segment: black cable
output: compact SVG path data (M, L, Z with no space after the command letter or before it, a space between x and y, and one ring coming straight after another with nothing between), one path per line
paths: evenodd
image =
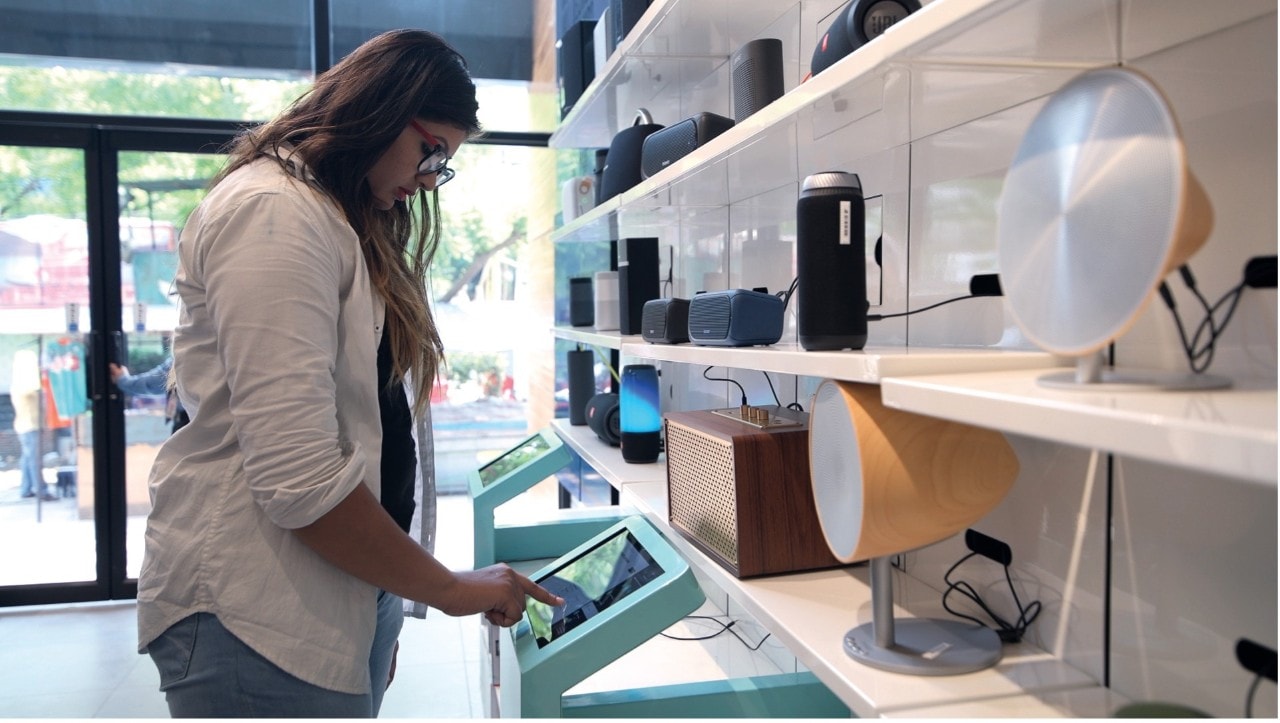
M1245 289L1249 286L1248 280L1243 280L1224 294L1217 302L1210 304L1200 290L1188 265L1179 266L1179 274L1184 284L1200 303L1205 315L1196 327L1193 333L1189 336L1171 291L1163 280L1157 288L1160 296L1173 317L1189 367L1194 374L1204 373L1212 363L1217 343L1233 316ZM1222 320L1217 319L1221 307L1229 302ZM1201 340L1207 334L1206 338L1202 345Z
M979 619L953 609L948 603L948 598L954 591L968 599L988 615L998 627L996 631L1001 641L1009 643L1016 643L1020 641L1029 627L1042 611L1042 604L1037 600L1024 607L1021 602L1013 583L1008 565L1003 565L1006 579L1019 613L1017 620L1011 624L989 607L973 587L966 581L953 582L950 577L959 566L979 553L970 552L955 563L944 575L944 582L948 585L942 599L944 608L953 615L970 621L982 626L990 628L989 624Z
M749 643L733 629L737 621L731 620L727 623L711 616L689 615L684 619L695 620L704 620L718 624L722 627L713 633L703 636L688 637L672 635L664 632L659 634L669 639L680 641L703 641L715 638L727 631L736 638L749 650L753 652L758 651L772 634L767 634L754 646Z
M704 379L711 381L721 381L731 383L737 386L741 393L741 405L747 405L747 396L745 390L740 383L735 380L728 378L715 377L715 378L708 376L708 372L716 365L705 367L703 374Z
M1259 674L1254 679L1250 686L1246 696L1244 718L1253 718L1253 704L1255 695L1262 680L1263 676Z
M779 397L768 373L768 372L762 370L761 372L764 376L767 382L773 397L777 406L782 407Z
M797 275L792 281L788 289L784 292L778 292L777 296L783 299L783 311L785 312L789 304L790 299L797 288L799 280Z
M877 321L891 318L907 316L926 311L948 304L959 301L976 298L983 296L971 294L965 296L953 298L918 309L905 312L889 314L869 314L866 321Z

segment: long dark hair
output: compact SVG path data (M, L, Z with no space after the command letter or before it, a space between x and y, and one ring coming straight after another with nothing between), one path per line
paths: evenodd
M317 183L342 209L359 238L373 285L386 303L386 328L392 351L394 379L410 372L416 387L415 412L421 412L429 400L431 387L444 358L443 346L426 297L426 274L440 238L438 194L422 192L387 211L376 210L365 175L415 117L450 125L472 137L480 133L476 92L463 57L438 35L424 30L393 30L371 38L318 78L312 88L272 121L242 133L230 146L230 160L214 182L261 156L275 158L288 170L282 145L289 144L305 160Z

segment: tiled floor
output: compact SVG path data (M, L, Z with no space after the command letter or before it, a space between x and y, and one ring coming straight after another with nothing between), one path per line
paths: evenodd
M131 602L0 610L0 718L146 718L169 717L163 696L158 690L158 675L149 658L136 652L136 611ZM452 618L432 610L426 620L406 619L402 636L396 680L385 696L381 717L450 718L482 717L479 689L479 624L478 617ZM439 558L453 570L471 567L471 528L470 499L463 494L440 498Z

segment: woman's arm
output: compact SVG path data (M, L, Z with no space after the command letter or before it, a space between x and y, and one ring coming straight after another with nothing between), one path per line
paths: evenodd
M550 605L562 605L564 601L502 563L474 571L452 572L416 543L397 526L366 486L360 484L339 504L311 524L293 531L305 544L337 567L369 583L411 600L419 601L455 616L484 613L490 622L503 626L513 626L523 615L526 595Z

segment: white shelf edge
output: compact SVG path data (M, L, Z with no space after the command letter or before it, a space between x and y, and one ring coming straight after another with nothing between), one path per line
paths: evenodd
M612 486L621 492L627 485L637 483L660 483L665 490L666 480L665 456L660 456L658 463L632 464L624 461L618 448L610 446L598 438L588 427L570 425L566 418L553 419L552 425L557 434Z
M876 670L856 662L843 652L842 641L846 630L871 619L871 594L865 566L739 580L704 554L667 523L666 485L648 481L623 483L622 502L638 510L665 535L678 551L778 640L860 717L880 716L890 712L1075 689L1097 685L1082 672L1025 642L1005 648L1005 658L995 668L958 676L923 678ZM948 617L940 602L941 593L895 570L895 603L898 616Z
M688 344L666 345L624 340L620 347L623 354L645 359L714 366L725 366L763 371L867 383L879 383L883 378L950 371L966 371L1032 369L1047 369L1062 366L1065 362L1060 358L1046 352L1014 349L955 347L871 347L856 351L807 351L793 342L761 347L717 347Z
M922 414L1149 461L1241 479L1270 486L1277 485L1277 393L1274 385L1242 383L1231 389L1195 392L1102 392L1048 389L1038 384L1039 371L1017 370L1006 372L952 373L882 380L882 398L887 406Z
M558 326L553 328L553 333L556 338L572 341L593 346L617 350L628 340L639 339L639 337L627 336L622 336L619 331L598 331L588 327L566 327Z

